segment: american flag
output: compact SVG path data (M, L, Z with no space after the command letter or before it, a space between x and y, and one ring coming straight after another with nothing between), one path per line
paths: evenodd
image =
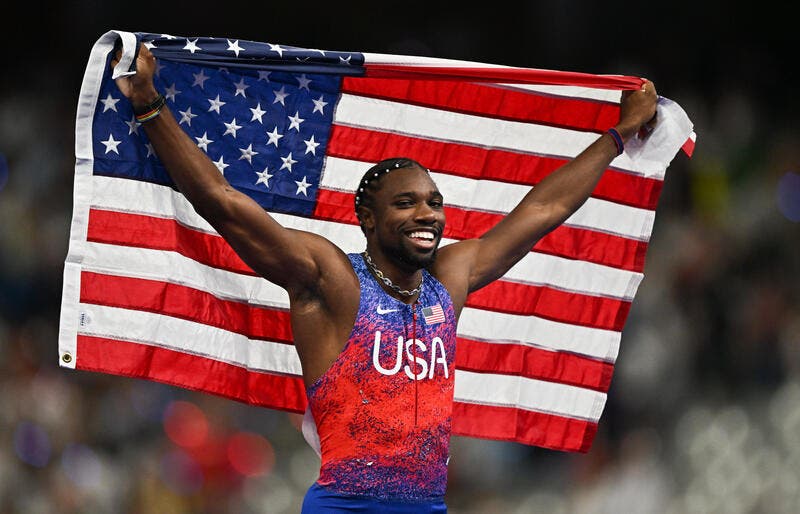
M435 305L422 308L422 313L426 324L431 325L441 323L445 321L445 315L443 310L440 304Z
M175 188L110 75L109 59L118 43L125 52L116 73L128 72L139 40L146 43L159 61L156 83L182 127L232 185L257 201L283 225L324 235L348 253L363 250L365 243L353 213L353 192L362 173L373 163L388 156L409 156L428 166L446 201L447 226L443 244L479 236L496 223L544 176L576 155L618 119L620 90L640 87L641 78L532 69L409 56L316 50L242 40L109 31L96 41L89 58L78 102L73 216L69 251L65 264L58 358L62 367L147 379L289 412L305 412L306 401L299 360L293 348L286 292L251 271ZM630 142L628 151L614 160L585 206L542 240L502 278L469 296L458 327L453 428L456 435L511 441L566 451L589 451L603 410L625 322L640 281L666 168L681 148L689 155L695 141L692 124L677 103L660 98L658 127L647 143Z

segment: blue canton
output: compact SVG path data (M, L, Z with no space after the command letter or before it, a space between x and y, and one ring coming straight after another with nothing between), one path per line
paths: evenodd
M169 107L179 124L209 157L232 186L251 197L267 210L307 216L313 213L335 109L339 96L342 75L358 75L362 72L363 55L356 53L322 51L219 38L179 38L150 34L136 34L159 59L155 82L157 89L165 95ZM110 66L103 80L93 122L95 174L134 179L175 187L153 150L141 126L136 122L130 105L111 78Z

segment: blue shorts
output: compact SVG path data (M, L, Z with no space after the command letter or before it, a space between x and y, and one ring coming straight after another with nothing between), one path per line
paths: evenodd
M333 492L314 482L306 494L302 507L301 514L338 514L342 513L353 514L368 514L372 513L391 514L447 514L447 508L443 499L429 502L418 502L382 500L366 497L341 495Z

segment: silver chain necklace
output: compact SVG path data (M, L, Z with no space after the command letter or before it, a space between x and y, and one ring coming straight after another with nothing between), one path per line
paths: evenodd
M376 267L366 249L363 254L368 265L373 272L383 283L394 291L403 296L410 297L415 295L421 292L423 284L422 276L419 284L414 290L405 290L396 285Z

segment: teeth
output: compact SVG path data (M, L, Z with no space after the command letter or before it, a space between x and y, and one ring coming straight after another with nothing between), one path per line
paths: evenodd
M417 238L429 240L433 240L434 239L434 235L432 233L424 231L417 231L419 232L414 232L410 234L411 239L412 238Z

